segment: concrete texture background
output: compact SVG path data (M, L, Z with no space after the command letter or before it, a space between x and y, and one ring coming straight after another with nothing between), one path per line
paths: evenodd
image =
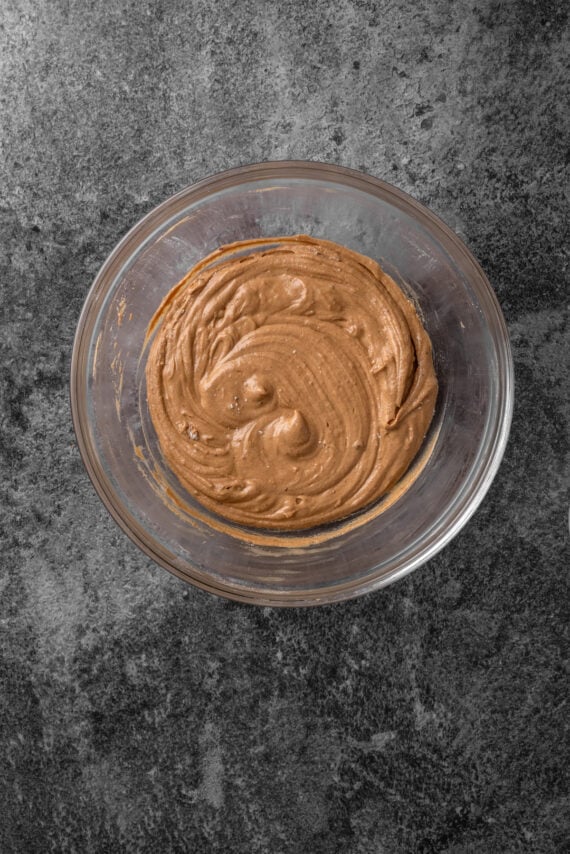
M568 39L567 4L553 0L422 0L313 2L118 0L111 2L3 0L0 9L1 452L0 699L0 852L227 852L231 854L560 852L568 850L567 754L564 739L568 537L568 296L567 285ZM510 329L516 364L517 398L511 439L503 465L483 506L456 540L420 571L384 591L344 605L308 611L259 610L222 601L188 587L148 561L117 529L94 494L74 443L68 400L68 372L75 324L95 272L119 238L137 219L174 191L215 171L248 162L282 158L319 159L361 169L412 193L456 229L480 260L499 297Z

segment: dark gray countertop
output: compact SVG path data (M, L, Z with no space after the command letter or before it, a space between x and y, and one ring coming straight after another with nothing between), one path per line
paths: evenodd
M395 2L282 3L124 0L90 4L76 0L6 0L0 8L0 143L2 457L0 651L0 851L11 852L225 852L229 854L342 854L556 852L567 850L567 756L564 749L568 534L568 333L567 248L568 30L566 5L557 1ZM351 166L392 182L432 208L461 235L480 261L499 296L512 337L517 382L514 424L503 465L483 505L459 536L429 564L386 590L343 605L308 611L257 609L222 601L186 586L141 555L108 517L87 478L74 441L68 401L68 372L75 325L94 274L121 235L156 204L188 183L225 168L263 159L316 159Z

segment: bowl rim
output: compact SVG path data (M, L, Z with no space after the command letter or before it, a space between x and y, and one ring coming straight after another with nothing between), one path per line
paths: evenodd
M101 266L85 298L75 331L70 368L70 401L73 426L82 460L97 494L112 518L134 543L157 564L183 580L203 590L232 600L266 606L295 607L334 603L370 593L404 577L431 559L451 541L476 511L486 495L502 461L510 432L514 403L514 369L508 329L497 297L479 263L457 234L427 207L407 193L385 181L355 169L315 160L278 160L260 162L231 168L205 177L183 188L154 207L131 227L114 247ZM497 333L493 337L502 374L499 378L503 382L492 434L486 444L486 459L483 466L473 465L474 478L465 496L460 489L448 507L444 520L438 519L422 538L420 546L413 544L409 547L414 553L402 564L377 577L356 578L313 590L270 590L232 583L220 584L193 564L191 575L173 562L171 554L154 539L122 503L98 461L94 446L89 437L89 426L81 411L80 401L87 391L86 372L90 341L89 322L97 317L109 284L124 265L124 255L140 248L156 230L186 207L216 192L239 185L245 177L250 182L283 178L326 180L356 188L388 201L407 213L411 210L433 231L442 233L479 280L478 297L485 301L487 310L493 314L497 323Z

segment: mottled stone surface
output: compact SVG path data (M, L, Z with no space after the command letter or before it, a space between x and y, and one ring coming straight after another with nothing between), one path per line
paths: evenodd
M564 740L568 538L568 306L567 249L568 41L567 4L553 0L326 2L116 0L91 4L77 0L3 0L0 10L0 224L1 352L0 852L226 852L230 854L345 854L555 852L568 851L567 753ZM516 364L517 396L512 436L502 467L482 507L456 540L425 567L384 591L350 603L311 611L255 609L226 602L191 589L151 563L117 529L94 494L74 443L68 400L68 371L75 324L93 276L120 236L145 213L178 188L229 166L280 158L318 159L351 166L389 180L430 206L463 236L489 275L509 323Z

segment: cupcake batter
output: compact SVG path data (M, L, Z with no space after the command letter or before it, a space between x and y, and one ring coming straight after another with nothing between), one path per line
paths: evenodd
M430 341L413 307L398 286L373 260L332 242L301 236L271 239L276 248L257 249L269 239L235 243L217 250L192 269L165 299L148 331L159 325L149 353L146 371L148 406L164 458L183 486L207 508L240 525L283 531L304 529L344 518L381 497L403 476L420 448L433 415L437 391Z

